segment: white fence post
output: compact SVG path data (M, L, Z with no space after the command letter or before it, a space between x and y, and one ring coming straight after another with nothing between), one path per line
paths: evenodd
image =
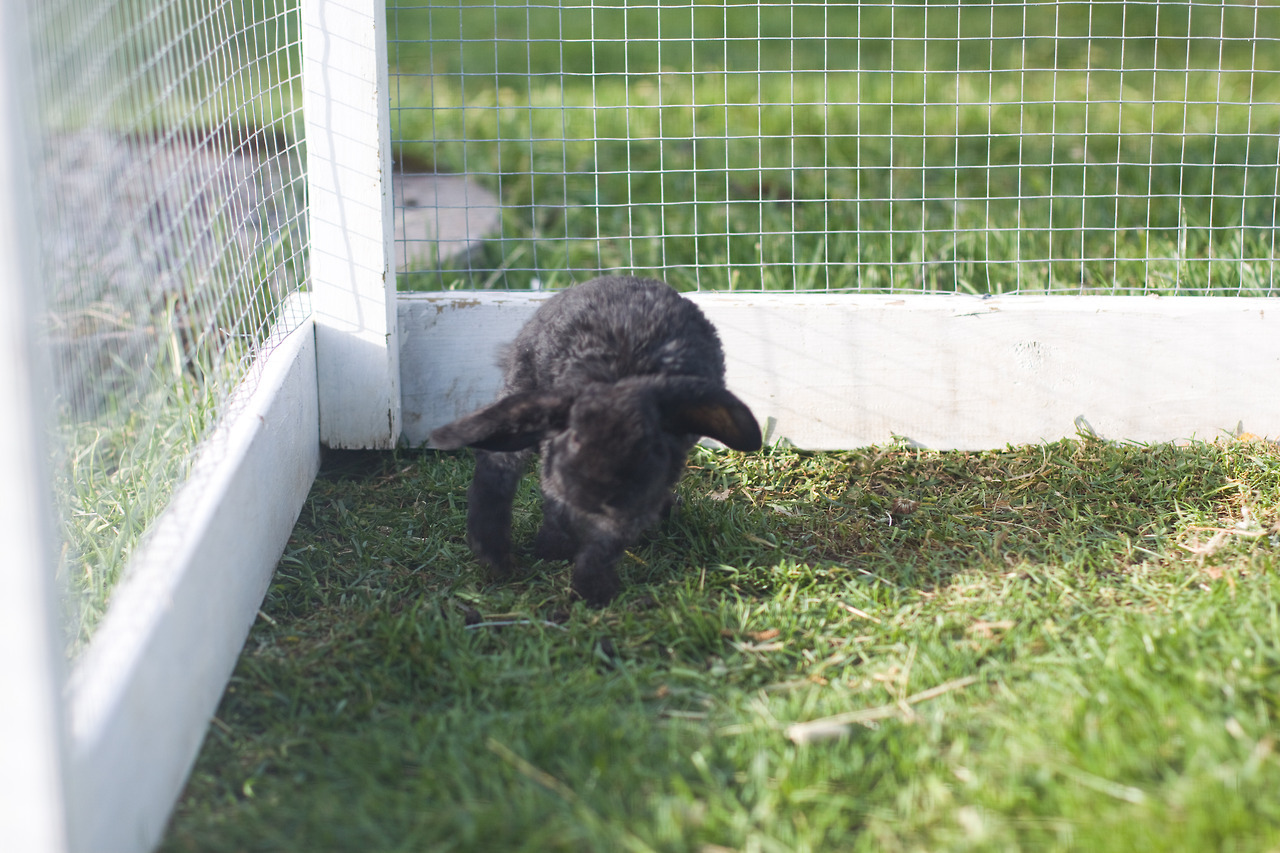
M35 341L38 292L29 188L25 180L31 166L25 155L23 93L30 89L22 3L0 3L0 515L5 554L0 560L0 647L5 657L5 689L0 705L0 849L33 853L61 853L69 848L65 782L67 728L61 698L64 681L64 653L58 613L45 447Z
M312 286L316 328L321 442L333 448L393 448L400 434L400 400L395 298L394 237L391 190L391 160L385 10L383 0L303 0L304 107L307 138Z

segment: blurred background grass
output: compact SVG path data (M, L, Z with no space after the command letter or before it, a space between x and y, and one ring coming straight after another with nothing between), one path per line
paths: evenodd
M441 272L421 247L401 247L411 261L401 288L557 286L606 269L659 275L682 289L851 289L872 291L1069 292L1273 294L1279 109L1272 94L1279 65L1280 8L1179 3L776 4L660 2L633 4L466 2L415 5L393 1L388 10L396 155L404 171L465 172L498 194L504 205L502 232L479 252Z

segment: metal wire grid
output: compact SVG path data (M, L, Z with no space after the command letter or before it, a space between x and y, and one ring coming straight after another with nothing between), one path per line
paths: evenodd
M1276 198L1280 183L1280 7L1267 2L1122 2L706 3L657 0L541 3L391 0L389 14L393 125L398 162L397 241L401 289L559 286L605 270L658 275L683 288L1081 293L1276 294ZM455 186L449 193L435 187L446 174Z
M197 445L227 410L232 389L252 377L253 361L306 316L297 296L305 278L305 180L301 144L299 23L296 0L28 0L35 115L29 126L45 307L45 327L56 396L58 458L55 489L64 519L64 568L80 603L73 632L78 643L87 637L127 559L188 471Z

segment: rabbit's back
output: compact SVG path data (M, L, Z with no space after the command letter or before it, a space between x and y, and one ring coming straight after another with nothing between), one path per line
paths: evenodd
M627 377L653 375L696 376L722 383L725 369L722 349L715 329L698 307L661 281L630 277L611 276L598 278L560 292L543 304L505 352L504 365L508 390L560 387L579 387L592 382L616 382Z

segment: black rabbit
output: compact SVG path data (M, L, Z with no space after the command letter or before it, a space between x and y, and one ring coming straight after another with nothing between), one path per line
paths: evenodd
M641 532L669 514L688 453L701 435L711 437L734 449L748 451L761 447L761 432L750 410L724 387L724 356L716 331L697 306L660 281L608 275L568 289L546 300L502 355L505 385L498 401L432 432L429 446L446 450L470 446L476 449L476 472L468 494L468 542L479 559L500 579L512 572L511 510L514 493L535 445L542 454L543 522L533 547L536 557L574 560L572 589L595 607L607 604L621 588L614 564Z

